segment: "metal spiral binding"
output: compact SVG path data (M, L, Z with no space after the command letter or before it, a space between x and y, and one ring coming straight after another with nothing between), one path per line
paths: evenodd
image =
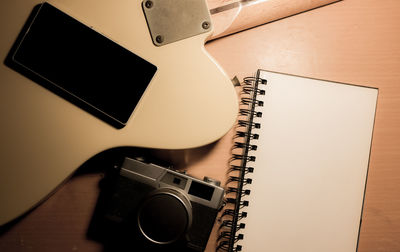
M243 149L244 148L249 148L251 150L257 150L257 145L246 144L246 143L235 142L233 146L233 149L239 148Z
M253 103L257 106L263 106L264 102L263 104L263 101L257 100L252 100L251 98L247 98L245 97L241 99L242 104L247 105L251 105L249 104Z
M255 170L254 169L253 167L246 167L235 165L231 165L230 170L229 168L229 172L234 171L239 171L241 170L246 173L251 173Z
M248 137L252 140L254 139L258 139L259 137L259 135L258 134L254 134L246 132L240 131L238 130L236 133L234 138L241 138Z
M248 109L240 109L239 114L243 116L248 116L252 115L254 117L262 117L262 112L253 111Z
M265 90L260 89L253 87L243 87L242 93L245 94L250 94L252 93L260 95L265 95Z
M250 195L251 191L252 190L247 189L241 190L241 191L237 189L239 188L233 187L228 187L227 192L226 190L226 194L233 193L240 194L241 196Z
M239 121L238 122L237 127L256 128L258 129L262 126L258 123L250 122L241 120Z
M266 84L268 81L258 78L258 73L256 77L246 77L241 84L242 88L241 92L242 96L240 104L239 115L239 119L236 128L236 133L233 138L234 142L232 149L232 156L230 160L230 167L228 171L229 175L226 185L227 186L225 199L226 207L219 219L220 223L217 251L225 251L234 252L242 250L242 246L237 244L245 237L239 232L245 228L245 224L241 221L247 217L247 212L242 210L248 206L250 202L245 198L251 194L251 190L245 187L252 183L252 179L247 176L255 171L253 167L248 166L248 164L255 161L257 158L248 151L257 151L257 144L253 143L259 139L258 134L252 132L252 130L261 128L260 124L252 121L257 117L262 117L262 113L257 111L257 107L264 106L264 102L257 98L265 94L265 90L259 87L260 84Z
M226 198L225 201L225 203L230 204L232 204L238 207L239 209L245 207L249 205L249 202L245 200L241 201L237 201L236 199L238 198Z
M227 183L234 182L238 182L242 184L243 185L250 184L252 183L252 179L250 178L243 178L234 176L230 176ZM240 189L242 189L241 187Z
M238 220L242 220L240 219L247 217L247 212L243 212L237 213L232 209L225 209L225 210L221 216L220 218L221 218L227 215L232 216L237 216Z

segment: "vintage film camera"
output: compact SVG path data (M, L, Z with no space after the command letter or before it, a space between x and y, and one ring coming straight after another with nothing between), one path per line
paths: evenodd
M204 251L217 214L223 203L224 189L219 186L219 182L205 177L203 181L182 173L152 163L148 163L135 159L125 158L121 166L115 167L111 173L107 175L101 185L101 191L94 215L88 232L89 236L103 242L114 251L120 248L131 247L135 251Z

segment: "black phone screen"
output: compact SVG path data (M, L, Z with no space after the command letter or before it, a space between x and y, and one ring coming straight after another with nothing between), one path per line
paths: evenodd
M116 127L120 128L125 125L156 71L157 67L106 37L61 11L48 3L43 3L35 8L10 53L11 61L10 66L21 73L85 110ZM132 29L126 33L133 33Z

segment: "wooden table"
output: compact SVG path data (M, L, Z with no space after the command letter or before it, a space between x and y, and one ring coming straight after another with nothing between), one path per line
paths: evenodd
M207 49L227 72L230 77L237 75L240 79L253 73L259 68L317 78L369 86L379 88L379 95L362 223L358 251L362 252L391 251L400 251L400 0L345 0L334 4L287 18L210 42L206 45ZM98 182L101 177L101 173L82 168L78 174L74 176L44 203L21 219L1 230L0 243L0 251L102 251L102 245L86 239L86 232L98 195ZM177 168L187 169L190 174L201 177L205 175L224 181L232 142L232 131L218 142L211 145L191 150L173 151L154 151L154 154L173 162ZM214 251L216 232L211 237L207 251Z

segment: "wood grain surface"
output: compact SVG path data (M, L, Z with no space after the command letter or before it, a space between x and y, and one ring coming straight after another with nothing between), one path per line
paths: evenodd
M210 43L208 49L232 77L235 73L241 78L254 72L258 68L312 77L375 87L379 88L378 102L363 215L358 252L392 251L400 251L400 70L400 1L394 0L379 1L375 0L345 0L340 2L262 26Z
M362 223L359 242L359 252L400 251L400 0L345 0L340 2L287 18L210 42L205 47L210 52L231 77L237 75L240 79L254 73L258 68L341 82L370 86L379 88L379 94ZM103 246L86 238L86 231L99 193L98 182L102 176L99 172L82 169L44 203L23 217L7 226L2 228L0 236L0 251L103 251ZM189 174L201 177L206 175L225 181L233 135L232 131L219 141L211 145L195 149L176 151L152 151L155 155L170 161L178 168L187 170ZM215 251L216 228L210 238L207 251Z
M214 27L213 33L210 39L214 39L241 31L276 20L320 7L341 0L235 0L233 1L207 0L211 13L211 17Z

